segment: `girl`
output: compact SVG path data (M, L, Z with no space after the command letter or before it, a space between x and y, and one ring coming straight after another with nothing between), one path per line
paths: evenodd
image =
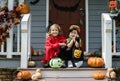
M41 61L42 63L47 64L48 64L48 63L52 58L57 57L58 57L58 56L60 52L60 47L62 46L66 46L66 38L64 36L60 35L61 30L59 25L58 24L55 24L51 25L48 32L48 36L46 40L45 47L45 52L46 52L45 56Z
M79 36L80 31L80 27L76 25L71 25L69 29L69 38L67 38L67 50L66 48L67 52L67 57L68 65L66 66L71 67L80 67L83 63L83 54L82 52L80 58L75 59L74 57L73 59L73 53L76 48L81 49L82 45L81 44L81 40Z

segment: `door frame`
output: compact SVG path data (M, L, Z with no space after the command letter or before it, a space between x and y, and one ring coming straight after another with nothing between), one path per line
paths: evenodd
M88 25L89 27L88 17L88 13L89 15L88 10L88 0L85 0L85 9L86 7L85 11L86 13L85 14L86 18L85 16L86 20L85 18L86 22L85 20L86 24L85 23L86 28L86 47L85 52L88 52L89 50L88 51L89 47L89 38L88 31L89 33ZM48 27L49 21L49 0L46 0L46 29ZM46 35L47 37L47 34Z

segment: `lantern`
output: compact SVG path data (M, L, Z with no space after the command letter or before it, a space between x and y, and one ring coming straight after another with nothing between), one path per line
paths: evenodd
M59 58L52 58L49 63L50 67L55 68L59 68L63 65L63 61Z
M113 8L117 8L117 2L115 1L110 1L109 3L109 7L110 9Z
M110 2L109 0L109 5L110 13L114 14L118 12L117 8L117 4L116 0L111 0Z

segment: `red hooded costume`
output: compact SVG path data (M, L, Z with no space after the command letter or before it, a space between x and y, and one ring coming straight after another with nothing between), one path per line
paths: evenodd
M60 47L59 43L66 43L66 38L63 36L48 36L46 40L45 47L45 52L46 52L45 56L42 60L41 62L45 62L43 63L49 62L52 58L57 57L60 52Z

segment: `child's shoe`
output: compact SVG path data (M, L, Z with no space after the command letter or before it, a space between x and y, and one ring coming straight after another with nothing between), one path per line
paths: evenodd
M83 61L79 61L75 63L75 66L79 68L81 65L82 67Z
M69 68L73 67L72 61L69 60L68 62L68 66Z

